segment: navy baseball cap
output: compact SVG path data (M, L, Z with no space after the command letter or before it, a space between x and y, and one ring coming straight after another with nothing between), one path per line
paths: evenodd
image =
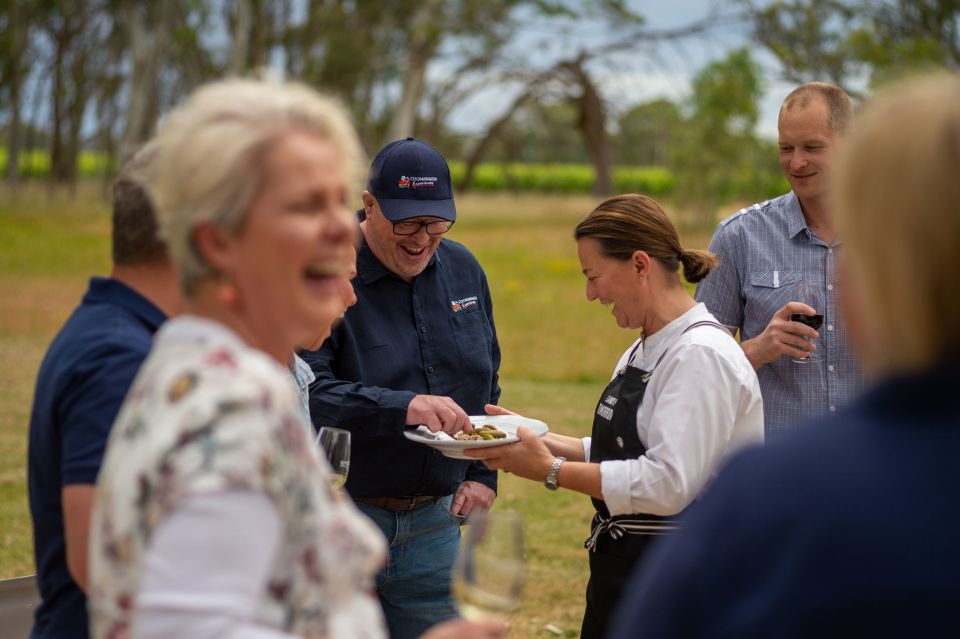
M449 168L446 161L436 149L426 143L411 137L388 143L375 157L370 167L367 189L377 200L385 217L391 221L398 221L414 217L429 216L455 222L456 214Z

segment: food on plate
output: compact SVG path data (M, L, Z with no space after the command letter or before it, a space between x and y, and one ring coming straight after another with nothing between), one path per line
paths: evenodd
M473 441L480 440L490 440L506 438L507 434L490 424L485 424L474 429L472 433L466 433L462 431L456 433L452 436L458 440L469 440Z

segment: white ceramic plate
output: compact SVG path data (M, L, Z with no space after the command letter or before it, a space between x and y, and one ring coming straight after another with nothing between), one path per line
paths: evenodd
M435 440L421 434L414 430L403 431L406 438L412 441L430 446L438 450L446 456L457 459L474 459L464 455L463 451L467 449L498 446L518 441L516 433L519 426L525 426L531 429L539 436L545 435L549 430L546 424L539 420L524 417L517 415L482 415L468 417L475 429L487 423L506 433L507 437L494 440L459 440L453 439Z

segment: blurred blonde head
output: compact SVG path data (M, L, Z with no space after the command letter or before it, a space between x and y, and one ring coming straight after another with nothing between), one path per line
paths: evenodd
M883 90L865 107L849 145L840 156L836 167L834 193L837 224L844 239L844 306L858 350L869 369L880 376L926 368L940 360L960 356L960 297L957 293L957 242L960 237L960 76L941 74L912 80Z
M361 147L344 108L336 101L301 84L271 79L228 79L201 87L163 120L158 136L160 149L151 181L151 192L157 211L161 230L180 275L181 287L189 299L200 281L217 275L194 247L191 233L200 223L213 222L233 235L242 228L246 214L262 183L264 168L262 158L272 143L291 131L302 131L316 136L331 144L346 166L350 190L359 190L365 164Z

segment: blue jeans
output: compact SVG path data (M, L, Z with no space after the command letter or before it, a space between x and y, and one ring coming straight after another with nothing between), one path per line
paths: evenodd
M386 568L377 575L377 591L383 608L391 639L414 639L435 623L458 616L451 594L451 570L459 548L461 517L450 513L451 495L435 501L429 501L410 511L396 512L358 503L357 507L377 524L389 541L389 552Z

